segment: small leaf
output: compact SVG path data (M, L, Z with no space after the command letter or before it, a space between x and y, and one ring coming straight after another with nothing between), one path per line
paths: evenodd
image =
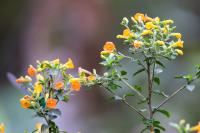
M158 77L154 77L153 80L156 84L160 85L160 79Z
M132 86L137 90L137 91L142 92L142 87L137 85Z
M68 95L64 95L63 100L64 102L68 102L69 100L69 96Z
M163 114L164 115L169 118L170 117L170 113L168 111L159 109L159 110L156 111L159 112Z
M129 97L135 96L135 95L131 93L126 93L128 94L124 94L123 97L125 100L128 96Z
M140 69L133 74L133 76L135 76L144 71L146 70L143 68L141 69Z
M157 64L164 68L166 68L163 63L157 60L156 63Z
M121 71L121 75L123 76L128 74L127 73L126 71Z
M187 90L188 90L192 92L195 88L195 85L188 85L186 86Z

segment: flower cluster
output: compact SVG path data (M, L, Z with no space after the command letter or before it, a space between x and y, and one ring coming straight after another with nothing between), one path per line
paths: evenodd
M55 59L57 60L49 61L37 61L37 67L30 65L27 70L27 74L26 76L22 76L15 81L27 90L27 95L20 99L20 101L22 108L27 109L31 109L35 111L37 115L37 116L41 117L45 119L48 125L43 124L41 129L45 129L50 131L54 133L54 132L59 131L57 125L51 120L53 120L58 117L57 116L61 114L60 110L58 109L57 108L57 104L61 101L67 102L69 98L70 93L73 91L79 91L81 87L80 79L78 78L73 77L72 75L68 73L68 70L73 69L74 69L74 65L72 60L70 59L64 64L60 63L59 59Z
M128 44L130 46L129 49L133 54L138 53L144 54L145 56L150 57L155 56L159 57L163 57L171 59L173 59L178 55L183 55L183 51L182 50L183 46L182 35L179 33L174 32L175 28L171 25L174 23L173 20L165 20L161 21L159 17L153 18L150 17L141 13L138 13L131 17L132 23L132 25L129 24L129 20L127 18L123 18L122 23L121 23L125 28L122 35L117 35L117 38L123 39L124 40L124 44Z

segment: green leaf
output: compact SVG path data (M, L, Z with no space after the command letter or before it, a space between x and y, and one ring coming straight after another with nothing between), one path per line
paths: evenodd
M142 87L138 85L135 85L133 86L137 91L142 92Z
M159 110L156 111L159 112L163 114L164 115L169 118L170 117L170 113L168 111L159 109Z
M160 133L160 130L158 129L154 129L154 132L156 133Z
M163 63L157 60L156 63L157 64L164 68L166 68Z
M127 97L131 97L135 96L135 95L131 93L126 93L128 94L124 94L123 97L125 100Z
M166 98L170 97L166 94L165 93L165 92L160 91L162 90L153 90L153 93L164 97Z
M127 75L127 72L123 70L123 71L120 72L122 76Z
M187 84L186 89L192 92L195 88L195 85L188 85Z
M160 85L160 78L156 77L154 77L153 80L156 84Z
M141 69L140 69L133 74L133 76L135 76L139 74L144 71L146 70L143 68Z
M68 95L64 95L63 100L64 102L68 102L69 100L69 96Z

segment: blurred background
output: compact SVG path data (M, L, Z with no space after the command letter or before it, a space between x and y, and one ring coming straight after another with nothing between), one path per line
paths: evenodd
M183 33L183 40L185 41L184 56L179 56L177 60L171 62L167 62L168 67L161 76L165 78L161 81L163 89L169 94L175 90L174 86L180 86L181 82L173 79L173 75L191 73L195 64L200 63L200 4L200 0L104 0L6 0L1 0L0 3L0 94L0 123L3 122L6 126L6 133L21 133L26 129L32 131L36 122L41 122L41 120L33 118L33 112L21 109L19 101L23 94L13 86L11 85L6 76L6 72L11 72L17 76L26 72L26 69L29 64L34 64L36 60L41 60L59 58L64 62L70 57L74 60L76 67L81 66L89 70L96 68L99 72L103 71L98 62L100 62L99 54L105 41L113 41L118 45L121 41L116 41L115 36L120 33L124 28L119 24L124 16L130 17L137 12L147 13L151 17L159 16L163 19L173 19L177 27L177 31ZM72 96L69 103L62 105L63 114L61 118L57 120L61 129L65 129L70 133L77 133L79 130L82 133L138 133L142 127L139 117L127 107L118 102L110 102L108 92L101 88L96 88L91 91L81 91ZM175 98L168 103L164 108L169 109L172 113L169 119L161 116L157 116L167 128L166 133L175 133L174 129L169 126L169 122L178 122L182 117L193 125L200 121L200 108L199 104L200 84L197 87L192 93L185 90ZM127 68L134 71L135 67L127 64ZM156 98L154 102L158 102L162 98ZM129 100L134 104L134 98ZM143 82L142 78L137 82Z

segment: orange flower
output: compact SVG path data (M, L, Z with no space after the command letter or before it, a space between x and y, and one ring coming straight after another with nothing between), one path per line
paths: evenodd
M74 67L75 67L73 62L71 58L68 58L68 60L66 64L65 65L67 69L74 69Z
M139 48L140 48L143 43L140 41L135 40L133 44L134 48L138 49Z
M145 20L145 15L141 13L136 13L134 16L134 18L138 21L145 21L146 19Z
M36 75L37 71L31 64L27 70L28 75L32 77Z
M29 100L22 98L21 100L20 98L20 103L22 108L27 109L31 106L29 105L31 105Z
M50 99L47 99L46 103L46 107L51 109L55 109L57 104L57 100L52 98L48 98Z
M112 53L115 49L115 44L112 42L106 42L104 45L103 49L105 50L103 51L106 51L110 53Z
M32 98L34 97L27 95L26 95L25 94L24 99L29 101L34 99Z
M91 75L87 77L88 81L92 81L96 80L96 77L93 75Z
M75 91L79 91L81 86L80 82L78 78L74 78L70 80L71 85L71 89Z
M55 83L55 88L58 90L63 88L64 84L64 83L60 81L60 82Z
M198 125L195 126L190 129L192 131L197 131L197 133L200 133L200 123L199 121Z
M16 79L16 83L20 84L21 83L25 83L33 81L32 80L30 77L26 76L25 79L22 75L20 78Z
M2 122L0 125L0 133L4 133L5 127L5 126Z

